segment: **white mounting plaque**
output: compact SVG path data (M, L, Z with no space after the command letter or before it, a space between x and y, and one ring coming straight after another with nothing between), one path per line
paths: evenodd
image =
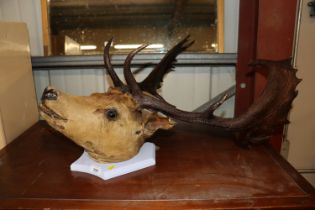
M151 166L155 165L156 161L155 160L155 145L146 141L140 149L139 153L135 156L129 160L120 162L112 163L99 163L89 157L86 151L81 155L79 159L72 163L70 167L71 171L76 171L88 173L92 175L98 176L104 180L107 180L119 176L132 172Z

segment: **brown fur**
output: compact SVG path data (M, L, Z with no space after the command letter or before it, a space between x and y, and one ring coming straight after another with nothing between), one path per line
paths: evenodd
M138 109L138 106L129 93L122 93L119 89L112 88L106 93L95 93L89 96L72 96L57 90L58 96L57 100L44 100L40 106L40 114L48 123L51 126L84 148L92 158L99 162L117 162L126 160L131 158L137 154L145 139L152 135L158 129L170 129L175 124L169 118L163 117L155 113L145 111ZM118 113L117 118L113 120L107 119L106 112L111 109L116 109ZM44 109L48 109L54 113L54 115L48 114Z

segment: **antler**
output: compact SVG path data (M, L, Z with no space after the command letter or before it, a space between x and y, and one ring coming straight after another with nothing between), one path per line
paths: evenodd
M178 55L192 45L195 41L189 41L189 34L181 41L176 45L165 55L161 61L143 81L138 84L141 90L149 93L162 100L165 100L156 92L161 86L164 76L168 73L173 70L174 64L175 64L177 55ZM119 78L115 72L110 60L109 51L113 38L111 38L107 43L104 49L104 65L113 82L115 87L121 88L124 92L130 92L129 87L124 84ZM143 45L131 52L127 57L125 61L125 66L129 63L128 65L130 66L131 61L134 56L148 45Z
M109 50L111 46L113 39L112 37L107 43L104 49L104 54L103 56L104 60L104 64L105 68L110 76L113 82L114 86L120 88L125 91L128 91L128 87L122 82L114 70L111 63L109 55Z
M205 124L216 127L222 128L226 130L235 132L239 138L243 140L253 142L265 139L269 137L277 126L288 122L287 115L291 107L292 102L297 94L296 87L301 80L296 77L296 70L290 66L290 60L277 61L257 60L250 65L263 67L263 70L268 72L267 84L261 95L249 108L246 113L236 118L223 118L215 116L213 113L228 97L224 96L217 103L210 105L206 111L202 112L188 112L179 109L156 96L156 89L160 87L160 84L166 71L171 68L178 53L190 46L193 42L187 43L188 37L187 37L172 49L148 77L141 83L137 83L131 72L130 66L133 57L146 46L142 46L130 53L126 59L124 66L124 75L129 88L132 95L141 108L149 109L155 111L159 111L172 118L188 122ZM144 93L145 86L152 95ZM154 85L147 85L149 81L153 81ZM159 78L154 80L154 75Z

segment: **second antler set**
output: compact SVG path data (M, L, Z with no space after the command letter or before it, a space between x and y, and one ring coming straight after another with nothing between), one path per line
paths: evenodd
M157 92L160 87L166 73L171 71L176 61L176 56L192 45L194 41L189 41L188 36L169 51L160 62L146 78L141 82L136 81L130 69L131 62L135 55L148 45L143 45L129 54L126 59L124 65L124 75L127 85L122 82L116 74L110 62L109 54L109 50L112 40L108 42L104 50L104 56L105 66L112 79L115 86L123 91L129 92L140 108L160 112L172 118L192 123L200 123L234 132L240 141L247 143L260 141L269 138L273 131L279 126L288 122L287 118L292 102L297 95L296 87L301 80L296 77L296 69L292 68L290 64L291 59L279 61L258 60L254 61L249 65L262 67L268 74L266 87L260 96L249 108L245 113L238 117L229 119L218 117L213 114L216 109L226 100L227 96L223 96L219 102L212 104L203 112L189 112L178 109L164 100Z

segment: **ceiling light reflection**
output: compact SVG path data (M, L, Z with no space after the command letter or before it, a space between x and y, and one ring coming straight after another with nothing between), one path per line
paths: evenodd
M80 45L80 50L94 50L98 47L96 45Z
M113 46L115 47L113 48L118 49L135 49L141 46L141 44L117 44ZM157 49L164 48L164 45L162 44L157 43L159 44L151 44L146 47L146 49Z

